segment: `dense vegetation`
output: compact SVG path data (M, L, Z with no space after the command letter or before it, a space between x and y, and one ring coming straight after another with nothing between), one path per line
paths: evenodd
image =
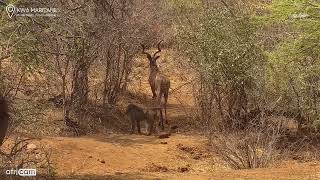
M64 120L71 118L79 122L84 122L92 112L92 108L102 108L107 111L115 107L120 96L126 92L134 65L133 60L140 52L140 42L149 46L164 38L166 48L175 50L176 55L185 57L188 67L195 72L194 88L196 103L194 118L201 121L212 144L233 168L244 168L265 167L282 152L279 144L283 143L283 137L292 135L284 125L283 117L293 119L298 126L296 134L315 137L320 126L320 2L313 0L275 0L271 1L211 0L169 0L158 2L143 0L127 1L123 0L107 1L96 0L84 1L29 1L19 0L11 2L18 6L46 6L59 8L59 17L8 17L5 11L5 6L1 6L0 23L0 94L11 103L11 129L38 121L47 107L44 102L50 99L61 98L61 110Z

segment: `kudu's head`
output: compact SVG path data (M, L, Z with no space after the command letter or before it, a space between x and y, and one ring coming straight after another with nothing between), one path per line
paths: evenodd
M152 71L157 70L158 70L157 61L156 63L157 59L161 56L157 55L157 54L161 52L160 45L162 41L162 40L158 43L157 48L158 48L157 52L155 52L151 57L151 54L145 51L145 45L141 44L142 48L142 53L147 55L148 61L149 59L149 64L150 68Z

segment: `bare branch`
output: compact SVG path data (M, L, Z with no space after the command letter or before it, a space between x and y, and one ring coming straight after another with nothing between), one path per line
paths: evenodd
M235 14L230 7L225 1L226 0L220 0L221 2L226 8L232 16L234 18L236 18L236 15Z

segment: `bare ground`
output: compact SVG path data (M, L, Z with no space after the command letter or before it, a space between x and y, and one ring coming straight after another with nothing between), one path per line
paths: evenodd
M290 161L284 162L271 168L265 168L249 170L233 170L224 166L218 158L211 155L208 146L207 148L205 138L199 135L187 136L189 135L176 134L167 139L159 139L153 136L132 135L120 134L113 134L108 136L102 135L75 138L63 137L48 137L32 142L36 144L43 144L52 151L52 155L53 165L58 177L85 178L104 179L108 178L123 179L320 179L320 162L299 163L295 161Z

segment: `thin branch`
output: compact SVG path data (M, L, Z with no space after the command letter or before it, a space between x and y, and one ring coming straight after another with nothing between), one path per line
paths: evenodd
M237 18L233 11L232 11L230 7L225 1L226 0L220 0L220 2L224 5L231 15L235 18Z

